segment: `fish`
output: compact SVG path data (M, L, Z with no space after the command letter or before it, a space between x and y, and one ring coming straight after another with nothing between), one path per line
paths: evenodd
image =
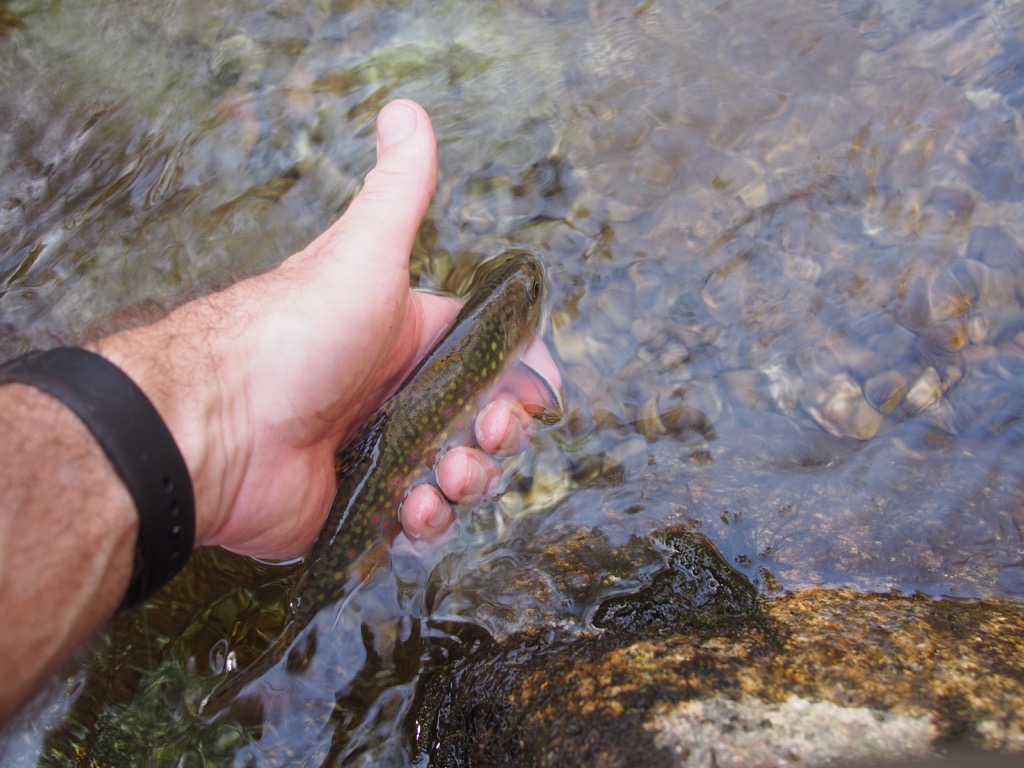
M392 540L400 529L398 514L409 479L431 468L438 453L452 433L469 425L477 408L477 398L493 384L534 333L540 317L545 278L539 261L527 251L510 251L489 264L453 324L393 395L335 457L339 488L326 521L310 555L293 608L299 615L336 600L351 564L378 542Z
M429 351L397 390L335 455L337 490L323 528L303 566L291 599L289 620L280 636L249 668L235 673L208 697L203 710L217 713L249 684L284 658L290 672L299 672L316 645L315 631L302 638L303 630L324 607L335 605L370 576L380 558L372 557L400 532L399 508L411 480L432 470L438 456L452 436L471 425L480 398L515 360L537 331L542 312L545 278L542 265L532 252L514 248L487 262L451 327ZM552 402L557 404L557 393L550 392Z

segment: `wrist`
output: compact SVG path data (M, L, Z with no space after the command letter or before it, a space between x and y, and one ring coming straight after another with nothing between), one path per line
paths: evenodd
M242 368L232 363L224 337L215 337L214 326L196 312L200 301L180 308L164 319L150 325L117 333L85 346L121 368L149 398L170 432L185 462L192 482L195 504L195 547L206 543L219 526L232 505L241 481L240 458L245 454L243 431L244 398L238 396L241 388L231 381Z
M175 440L150 399L122 369L100 355L82 348L66 347L29 353L6 363L0 369L0 381L27 384L55 399L79 419L116 473L120 488L129 494L139 522L133 578L124 603L130 607L141 602L164 584L185 565L193 549L195 524L194 497L190 475Z

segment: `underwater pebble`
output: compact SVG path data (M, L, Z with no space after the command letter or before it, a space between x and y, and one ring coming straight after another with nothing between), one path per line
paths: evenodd
M916 409L920 410L930 407L940 400L944 392L938 373L933 367L928 367L911 386L905 400Z
M884 419L883 414L873 408L856 382L846 374L842 374L833 381L823 402L818 405L809 405L806 410L818 424L837 437L853 437L859 440L867 440L877 434Z
M907 381L903 373L899 371L887 371L869 379L864 386L865 396L870 405L882 414L887 414L893 411L904 398L907 392Z

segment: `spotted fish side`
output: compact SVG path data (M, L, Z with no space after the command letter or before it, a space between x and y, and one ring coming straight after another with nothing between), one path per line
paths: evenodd
M380 408L363 429L338 454L339 487L325 526L311 553L293 605L296 614L308 615L341 597L352 574L352 565L378 541L389 541L401 530L397 515L409 483L432 471L438 453L454 434L471 426L479 396L494 383L535 331L540 316L544 281L542 266L526 251L511 251L489 264L448 332L414 370L392 398Z

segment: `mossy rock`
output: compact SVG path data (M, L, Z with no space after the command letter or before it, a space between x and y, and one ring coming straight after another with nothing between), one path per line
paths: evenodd
M578 637L556 637L535 630L495 642L478 637L465 657L426 682L419 712L420 746L434 766L675 766L679 765L756 766L929 758L953 747L1012 752L1024 749L1024 614L1022 606L824 590L811 590L764 600L699 536L676 531L662 538L673 551L670 568L637 594L608 600L596 616L597 631Z

